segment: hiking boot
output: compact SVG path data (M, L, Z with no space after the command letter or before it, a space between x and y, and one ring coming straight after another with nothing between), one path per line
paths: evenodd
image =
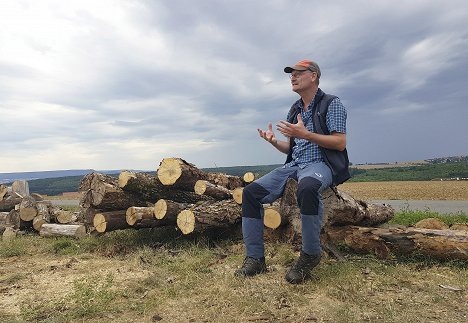
M302 251L301 250L300 256L294 264L289 270L285 276L286 281L292 284L297 284L301 283L310 278L311 270L319 264L321 256L320 254L316 255L309 255Z
M241 268L237 269L234 274L235 276L240 277L248 277L263 273L267 271L265 260L265 258L263 257L259 259L254 258L250 257L246 257Z

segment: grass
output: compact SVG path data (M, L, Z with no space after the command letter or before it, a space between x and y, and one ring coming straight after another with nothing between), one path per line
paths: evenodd
M424 219L429 218L436 218L440 220L449 226L458 223L468 223L468 215L461 212L454 214L447 215L445 214L441 214L428 210L420 211L405 210L396 213L393 219L388 222L391 224L398 224L406 226L413 226L418 222Z
M315 270L313 279L302 285L294 286L284 282L284 273L297 254L290 245L282 243L266 243L266 255L269 272L251 279L240 279L233 276L234 269L243 261L243 245L239 237L233 236L229 239L210 239L203 235L193 237L181 236L172 229L114 231L101 236L81 239L61 238L45 239L30 235L24 235L8 242L0 242L0 311L0 321L5 322L140 322L144 321L183 322L432 322L464 322L468 317L467 302L468 271L466 262L441 262L421 257L395 257L385 260L377 259L371 255L346 254L346 261L338 261L333 258L325 258ZM415 212L406 211L397 213L393 223L410 224L424 217L438 217L434 212ZM467 216L460 214L456 219L466 223ZM440 286L449 286L463 289L457 292Z

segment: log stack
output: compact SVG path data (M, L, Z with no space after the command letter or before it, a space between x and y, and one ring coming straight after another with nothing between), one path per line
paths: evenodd
M204 171L180 158L167 158L162 160L155 175L141 172L122 171L117 177L96 173L85 175L80 184L81 197L79 218L82 223L74 223L74 227L61 227L49 222L60 222L59 210L44 202L29 196L23 197L0 185L0 213L0 229L2 218L16 229L32 227L40 232L41 236L67 235L77 237L83 236L83 225L100 234L114 230L152 228L164 226L175 226L183 235L235 228L240 229L243 187L255 179L253 173L246 173L242 177ZM327 189L321 194L325 210L322 234L324 244L344 244L357 252L373 252L379 256L386 257L393 253L407 253L416 252L442 259L468 259L468 232L463 230L379 227L393 217L394 211L390 206L372 204L355 199L350 195L337 189ZM301 232L300 211L297 205L297 181L289 179L282 198L272 204L264 205L264 222L267 239L300 243ZM15 200L9 204L2 201Z

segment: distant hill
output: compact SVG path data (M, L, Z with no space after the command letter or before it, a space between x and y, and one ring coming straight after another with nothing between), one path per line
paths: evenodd
M26 172L2 173L0 173L0 184L5 183L11 183L17 180L27 180L27 181L39 179L52 178L66 177L71 176L82 176L92 172L97 172L107 174L116 174L120 173L120 170L100 170L96 171L92 169L86 169L82 170L62 170L48 171Z
M442 179L460 178L468 178L468 157L464 156L460 157L450 157L427 160L422 163L401 163L393 168L391 164L386 164L385 167L375 167L363 168L353 165L350 169L352 177L349 181L375 182L380 181L422 181ZM31 172L27 173L0 173L0 183L11 183L13 178L18 179L24 179L28 180L29 187L31 192L48 195L59 195L65 192L74 192L78 190L79 184L84 175L94 171L95 170L67 170L65 171ZM215 172L224 173L237 176L242 176L247 172L253 172L257 178L282 165L274 164L275 165L240 166L209 168L202 168L207 172ZM113 176L118 176L121 170L107 170L105 171L95 171ZM147 172L154 175L154 171Z

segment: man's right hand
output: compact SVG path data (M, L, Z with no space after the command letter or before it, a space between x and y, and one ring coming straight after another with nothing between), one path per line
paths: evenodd
M268 130L266 131L264 131L258 128L257 130L261 138L262 138L269 142L275 146L277 144L277 140L273 131L272 126L272 125L271 121L268 125Z

